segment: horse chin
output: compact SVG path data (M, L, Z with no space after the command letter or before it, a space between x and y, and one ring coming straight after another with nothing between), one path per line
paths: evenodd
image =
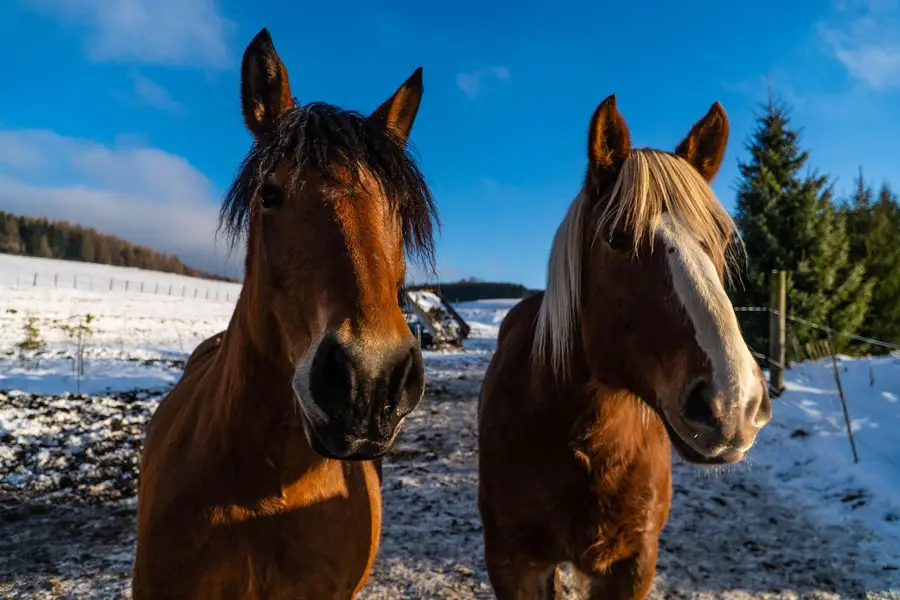
M708 456L701 453L692 447L678 432L671 423L663 411L659 411L662 413L661 418L672 444L680 458L691 464L699 466L719 466L733 464L741 461L746 453L737 451L720 454L716 456Z
M314 427L309 424L304 416L302 416L304 433L308 443L313 451L324 458L334 460L355 462L376 460L390 453L394 445L396 435L385 442L362 439L351 439L340 434L332 435L326 433L322 434Z

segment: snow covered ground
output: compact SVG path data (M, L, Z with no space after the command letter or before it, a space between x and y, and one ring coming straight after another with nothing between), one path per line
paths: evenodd
M180 363L199 341L227 326L239 286L144 271L0 256L0 391L0 465L0 598L126 598L134 543L134 488L138 454L146 424L161 396L180 376ZM658 576L652 598L900 598L900 362L893 358L840 360L840 370L861 462L854 465L829 360L801 364L787 373L787 392L774 403L774 418L745 464L723 471L701 470L675 461L673 511L662 537ZM408 419L395 450L385 465L383 543L363 599L436 598L492 598L482 563L481 532L476 507L475 401L503 317L516 300L491 300L454 305L473 327L466 353L426 352L428 387L423 403ZM82 379L72 376L76 342L67 328L84 322L92 315L85 341L85 373ZM21 363L16 347L36 330L48 351L38 364Z
M12 286L35 287L53 287L59 289L78 289L90 291L126 291L194 298L215 299L217 294L220 300L235 299L241 284L203 279L128 267L121 267L69 261L0 254L0 286L7 288Z

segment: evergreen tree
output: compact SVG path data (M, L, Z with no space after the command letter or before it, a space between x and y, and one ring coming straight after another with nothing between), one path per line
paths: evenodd
M18 221L11 215L7 215L0 213L0 253L19 254L23 251L23 247L22 240L20 236Z
M738 185L736 222L746 247L746 270L733 292L733 300L740 305L769 306L770 273L775 270L788 271L787 298L788 314L844 331L856 332L864 320L872 291L872 282L866 280L865 265L849 261L849 246L845 216L836 209L828 177L812 172L801 173L810 155L799 146L799 132L791 128L787 107L770 103L757 119L757 127L746 146L750 156L748 161L739 163L741 178ZM754 315L743 319L745 336L752 347L764 351L767 347L768 321ZM823 338L823 334L806 326L792 325L791 332L801 349L807 341ZM846 348L845 339L837 338L832 340L839 350ZM795 345L788 343L790 359L803 359L793 353Z
M873 199L872 188L865 186L861 171L856 191L842 209L846 216L850 235L850 252L851 260L865 265L867 274L874 284L870 306L859 333L865 336L900 345L900 241L900 205L896 196L886 183L882 185L877 199ZM885 348L872 345L865 348L871 352L876 353L885 352Z
M32 256L43 258L52 258L52 252L46 236L44 233L43 229L33 229L30 240L29 249Z

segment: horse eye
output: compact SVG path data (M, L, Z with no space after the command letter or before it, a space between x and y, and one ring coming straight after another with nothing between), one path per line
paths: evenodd
M633 238L627 233L623 231L614 231L609 236L607 241L612 250L619 251L627 250L633 246Z
M271 183L265 183L261 188L259 193L262 209L269 210L277 208L281 206L283 202L283 192L281 188Z

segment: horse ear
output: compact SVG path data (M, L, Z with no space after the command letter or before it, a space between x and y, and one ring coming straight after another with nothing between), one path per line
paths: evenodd
M617 109L615 93L601 102L594 112L590 124L588 144L588 152L591 171L598 175L614 177L630 152L630 134L624 119Z
M247 127L257 139L266 135L272 131L279 116L295 106L291 93L287 71L275 49L270 34L264 27L253 39L247 47L243 55L241 75L241 95L243 116Z
M404 143L408 138L420 104L423 93L422 67L418 67L414 72L397 90L393 95L384 102L370 115L369 119L381 123Z
M708 181L712 181L719 169L723 161L729 134L729 123L724 109L720 103L715 102L706 115L695 124L685 139L677 146L675 154L686 160Z

